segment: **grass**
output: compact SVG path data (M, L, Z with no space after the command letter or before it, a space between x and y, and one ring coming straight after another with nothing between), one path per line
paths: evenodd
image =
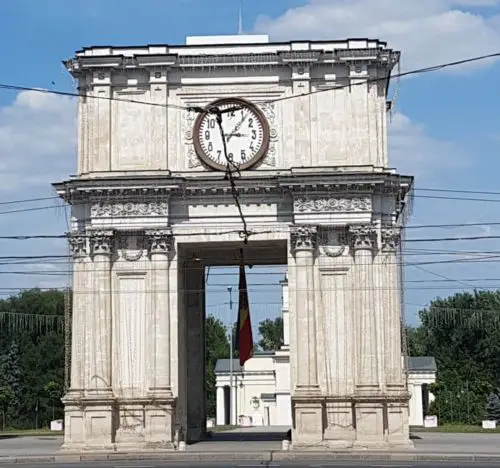
M12 437L33 436L56 436L63 435L63 431L51 431L46 428L44 429L38 429L16 430L12 430L0 431L0 437Z
M479 425L448 424L440 426L436 428L427 428L415 426L411 426L410 430L415 433L422 432L429 432L452 433L500 433L500 426L495 429L484 429Z

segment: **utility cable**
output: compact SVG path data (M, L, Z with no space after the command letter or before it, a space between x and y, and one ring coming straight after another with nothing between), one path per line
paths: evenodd
M374 78L360 79L355 82L344 85L334 86L318 89L302 94L284 96L272 100L264 101L264 103L272 103L289 100L320 93L348 88L350 89L355 86L364 85L368 83L384 82L391 78L392 79L400 78L412 75L420 74L438 71L447 68L466 64L493 58L500 56L500 52L473 57L452 62L447 62L440 64L386 76ZM172 104L164 104L144 101L102 96L77 93L46 89L0 83L0 89L20 91L29 91L73 97L81 98L82 97L94 99L100 99L155 106L155 107L172 108L189 111L193 108Z

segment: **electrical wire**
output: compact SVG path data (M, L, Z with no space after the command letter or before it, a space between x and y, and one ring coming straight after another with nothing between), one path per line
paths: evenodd
M389 79L401 78L413 75L428 73L437 71L452 67L499 57L500 52L477 56L451 62L447 62L440 64L381 77L373 78L360 79L353 83L348 84L322 88L298 95L290 95L266 101L264 103L274 103L304 97L310 95L343 89L363 85L370 83L385 82ZM168 108L173 108L185 111L189 111L196 108L185 106L181 106L173 104L164 104L145 101L118 98L111 96L103 96L69 92L51 89L38 88L2 83L0 83L0 90L28 91L72 97L109 100Z

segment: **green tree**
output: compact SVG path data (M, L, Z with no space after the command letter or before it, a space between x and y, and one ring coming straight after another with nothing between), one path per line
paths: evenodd
M499 422L500 420L500 396L498 392L499 391L495 391L490 393L488 397L486 409L488 420Z
M52 419L55 420L55 406L56 402L60 399L62 395L62 391L61 387L59 383L53 381L49 381L44 387L44 390L52 405Z
M279 350L283 344L283 321L282 317L277 317L275 320L267 319L261 322L260 323L258 328L261 338L258 344L261 349L265 351L270 351Z
M5 431L6 427L6 414L13 398L13 394L11 388L3 384L0 388L0 406L2 409L2 431Z
M52 417L52 407L44 389L44 384L53 380L63 387L64 365L64 293L56 290L44 291L32 289L0 301L0 349L6 350L10 358L3 357L0 362L9 364L9 385L19 381L13 398L19 401L17 409L10 403L8 426L17 429L34 428L38 417L41 426L47 426ZM61 402L57 400L54 404L55 418L61 418L63 409ZM36 411L38 399L40 403L38 414ZM5 381L0 383L0 387L7 385ZM15 340L15 346L11 345Z
M222 322L213 316L208 316L205 323L205 347L206 369L206 408L208 417L215 417L216 411L216 387L215 366L218 359L229 357L229 343L225 328Z
M431 408L439 417L442 422L477 423L485 417L485 400L493 388L500 387L500 291L476 291L459 293L445 299L439 298L431 302L430 306L419 313L421 324L419 328L410 334L409 343L410 352L436 357L438 369L438 384L434 387L436 399Z

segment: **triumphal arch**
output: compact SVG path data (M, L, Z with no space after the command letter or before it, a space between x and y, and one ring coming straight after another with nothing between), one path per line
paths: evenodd
M408 398L401 337L401 288L399 266L401 232L413 181L389 168L387 145L387 89L391 71L400 55L378 40L269 42L267 36L189 37L184 45L149 45L133 47L87 47L64 64L78 83L78 167L75 175L54 185L60 196L73 206L70 242L74 259L71 372L70 387L64 398L66 450L116 450L175 449L181 441L195 441L205 433L204 268L208 265L236 265L242 247L247 264L288 264L293 449L378 448L409 447Z

